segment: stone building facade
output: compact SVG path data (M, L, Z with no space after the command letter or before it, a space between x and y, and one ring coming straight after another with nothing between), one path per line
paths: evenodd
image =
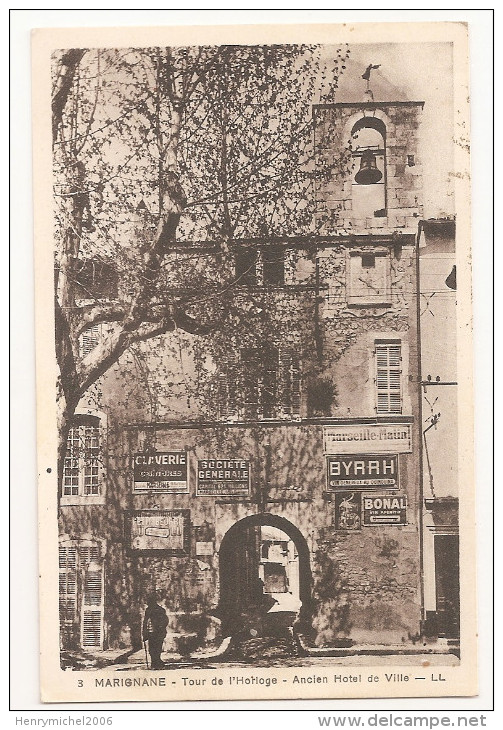
M313 110L316 148L320 170L315 193L316 233L309 237L240 241L235 247L235 268L243 275L234 297L255 303L247 336L229 335L204 359L205 338L180 337L177 362L165 336L145 345L141 358L127 355L82 402L69 438L60 509L60 610L63 648L99 649L141 646L141 619L148 594L155 589L170 618L165 648L185 653L253 625L255 632L266 632L274 619L299 631L312 645L401 644L419 636L424 616L423 549L423 486L421 480L420 372L418 351L417 266L417 230L422 215L421 168L417 139L422 104L415 102L316 105ZM249 610L268 598L267 621ZM278 326L262 333L263 307Z

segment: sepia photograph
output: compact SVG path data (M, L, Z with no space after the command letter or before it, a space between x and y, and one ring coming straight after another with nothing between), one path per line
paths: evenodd
M477 693L471 344L468 28L460 22L343 25L90 29L42 29L33 31L33 93L40 552L41 689L43 702L363 697L471 696Z

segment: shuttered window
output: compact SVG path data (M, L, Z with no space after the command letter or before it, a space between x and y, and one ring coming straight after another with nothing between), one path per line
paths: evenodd
M300 363L294 349L285 347L281 348L249 348L241 350L239 359L231 358L222 366L225 371L217 376L214 383L214 394L217 399L218 417L224 420L228 419L257 420L277 418L296 418L300 416L301 400L301 386Z
M67 439L67 446L63 469L63 496L97 496L101 494L101 470L102 458L100 442L100 419L94 416L78 416L74 425L70 429Z
M284 414L296 418L300 417L301 403L301 382L300 365L299 360L292 348L282 348L279 353L280 381L281 392L280 393L282 410Z
M258 249L248 248L242 248L237 250L235 254L235 275L237 283L241 285L252 286L262 285L281 286L285 283L285 248L274 246L269 246Z
M81 357L85 357L91 352L92 352L97 345L99 341L100 335L100 325L97 324L92 326L83 332L79 337L79 349Z
M376 387L377 403L376 410L378 414L391 413L402 413L401 365L401 345L397 342L378 342L375 349L376 369Z
M258 254L256 250L249 248L243 248L236 251L235 258L235 275L237 283L241 285L253 286L257 284L257 264Z
M279 286L284 284L285 274L285 248L272 247L262 249L263 279L265 285L270 285Z
M62 624L70 624L74 622L76 618L77 604L77 548L74 546L59 546L59 602L60 620Z
M59 595L60 619L63 642L78 643L84 648L88 647L103 648L103 615L104 611L103 590L104 577L100 549L98 545L82 544L77 542L69 544L61 544L59 548Z

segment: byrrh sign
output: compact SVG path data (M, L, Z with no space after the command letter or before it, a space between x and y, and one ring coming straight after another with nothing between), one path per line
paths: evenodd
M385 488L396 489L398 481L398 457L394 455L367 455L358 457L342 456L327 456L328 489L380 489Z
M410 453L412 451L411 428L410 424L397 424L367 425L356 425L325 426L323 430L324 440L324 453L337 455L356 454Z

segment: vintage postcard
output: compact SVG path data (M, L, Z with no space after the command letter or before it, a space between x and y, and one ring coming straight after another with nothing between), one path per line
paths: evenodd
M471 348L468 26L456 22L351 25L49 29L33 31L33 112L37 312L37 358L40 537L41 695L43 702L465 696L477 694Z

